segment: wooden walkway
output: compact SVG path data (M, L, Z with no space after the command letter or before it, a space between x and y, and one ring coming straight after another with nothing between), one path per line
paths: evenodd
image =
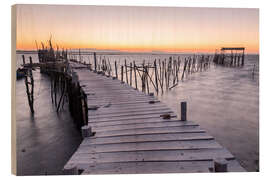
M126 84L122 84L119 80L108 77L92 72L85 68L74 69L78 76L80 85L87 95L88 108L98 110L88 110L88 122L95 134L94 136L85 138L77 150L66 164L64 170L76 169L83 170L82 174L90 174L155 173L176 173L211 172L214 168L213 159L227 159L229 172L240 172L245 171L239 164L231 153L215 141L213 137L209 135L194 122L190 121L180 121L172 110L153 96L150 96L138 91ZM168 119L164 119L159 115L169 114L174 118ZM153 100L156 103L148 103Z

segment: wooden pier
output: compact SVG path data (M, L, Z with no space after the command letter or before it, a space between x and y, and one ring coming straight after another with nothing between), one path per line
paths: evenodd
M221 53L215 53L213 61L216 64L221 65L229 67L235 67L244 66L245 56L245 48L243 47L224 47L220 49ZM230 53L227 52L230 51Z
M88 125L82 127L82 134L84 138L81 144L66 164L63 170L67 174L108 174L161 173L181 173L204 172L241 172L245 171L239 164L233 155L226 149L216 142L214 138L206 133L197 123L190 121L188 117L185 119L180 120L173 111L151 94L147 94L139 91L132 87L127 83L123 83L115 77L108 76L90 71L86 65L70 62L73 70L75 78L78 82L80 87L87 97L87 107Z

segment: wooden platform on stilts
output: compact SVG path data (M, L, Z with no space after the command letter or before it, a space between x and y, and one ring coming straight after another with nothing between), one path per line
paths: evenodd
M74 174L78 173L87 174L118 174L151 173L182 173L205 172L215 172L226 163L227 172L241 172L245 171L230 152L215 141L214 137L210 136L196 123L189 120L185 121L179 120L174 112L163 103L159 101L156 97L147 95L116 79L95 73L87 68L83 68L82 64L71 63L78 77L78 81L81 87L87 96L88 114L88 125L95 134L93 136L84 138L81 144L66 164L63 170L70 174ZM163 114L171 114L171 119L163 119Z

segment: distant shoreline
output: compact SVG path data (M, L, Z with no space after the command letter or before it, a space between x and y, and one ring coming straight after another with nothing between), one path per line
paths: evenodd
M101 51L85 50L81 50L80 53L82 55L93 55L93 54L95 51L97 55L136 55L140 54L157 55L182 55L189 54L187 55L194 54L207 54L212 55L215 53L210 53L198 52L194 53L188 52L173 52L175 53L169 52L118 52L120 51L115 52ZM35 50L16 50L16 54L37 54L37 51ZM76 50L71 50L71 53L75 54L79 54L79 52L76 48ZM246 53L246 55L259 55L259 53Z

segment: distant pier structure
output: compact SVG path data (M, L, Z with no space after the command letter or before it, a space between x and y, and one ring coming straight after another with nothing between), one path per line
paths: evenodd
M243 47L223 47L220 49L220 53L218 53L216 52L214 56L213 62L216 64L233 67L242 66L244 66L245 56L245 48Z

